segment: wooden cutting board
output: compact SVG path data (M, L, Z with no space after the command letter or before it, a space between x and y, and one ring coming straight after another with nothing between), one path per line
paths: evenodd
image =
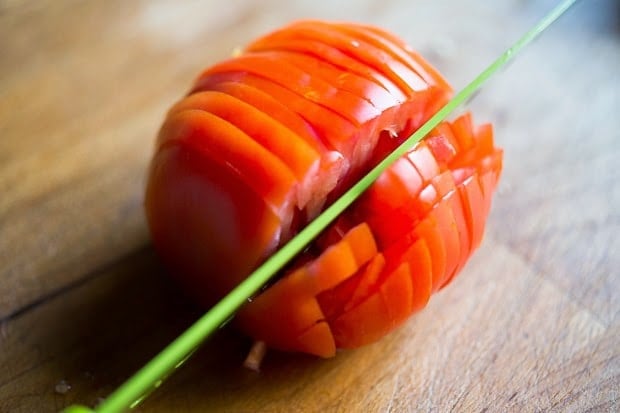
M200 315L171 284L150 246L142 210L144 178L153 140L167 107L181 96L202 68L229 55L234 48L294 18L313 17L362 21L383 26L401 35L434 63L458 90L553 6L553 1L471 1L348 1L332 6L316 1L150 1L4 1L0 1L0 404L0 412L55 412L74 402L95 405ZM505 149L505 169L483 245L456 281L432 299L428 307L383 341L355 351L344 351L331 360L273 352L268 354L260 375L239 367L250 343L227 329L219 333L137 410L147 412L272 412L541 411L617 411L620 367L619 269L620 265L620 175L617 160L620 156L620 16L618 3L611 0L582 1L492 82L468 105L478 121L493 121L498 141Z

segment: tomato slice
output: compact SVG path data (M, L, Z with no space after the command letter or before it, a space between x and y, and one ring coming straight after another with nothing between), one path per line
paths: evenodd
M300 22L300 26L312 26L323 32L331 37L338 36L342 36L348 40L348 46L354 50L367 52L372 58L373 63L382 68L388 73L398 77L407 83L407 86L413 90L420 90L428 88L428 83L414 70L394 55L382 45L379 44L354 26L336 25L330 25L324 22L316 21Z
M424 141L422 141L412 150L407 153L406 157L418 171L423 180L424 184L430 183L433 178L441 172L434 155Z
M387 315L388 319L386 325L389 330L392 330L403 322L411 315L412 309L412 300L414 292L412 284L412 276L410 272L410 268L408 262L403 262L399 267L386 277L384 282L379 286L379 293L386 304L387 310Z
M407 261L411 272L413 293L412 300L412 311L418 311L425 307L429 300L432 292L433 280L431 256L427 241L423 239L420 239L411 245L407 253Z
M449 279L452 277L458 267L460 260L460 238L457 230L457 226L448 201L443 198L435 207L431 212L437 218L437 225L442 237L446 250L446 269L443 277L439 283L439 289Z
M355 348L375 341L391 330L392 326L390 322L389 311L388 306L382 294L375 293L359 305L330 322L331 329L337 348Z
M324 320L324 315L315 298L307 288L311 278L308 274L306 267L302 267L280 280L240 309L235 320L242 329L255 339L266 342L269 347L284 350L299 350L300 344L303 344L303 351L325 357L333 356L335 345L330 345L330 337L324 335L325 331L311 332L311 328ZM320 333L319 341L313 336Z
M400 238L384 251L386 262L386 266L385 271L391 271L403 262L409 265L410 274L412 278L412 311L416 311L425 306L428 301L431 294L433 283L433 278L431 258L429 249L425 239L419 239L415 231Z
M258 194L283 218L289 214L296 191L297 181L288 167L278 158L232 124L212 114L199 110L188 110L172 114L163 125L160 135L159 146L169 142L180 141L184 142L216 163L234 165L234 170L243 181Z
M285 54L285 57L288 62L314 77L318 77L337 89L348 92L368 102L379 111L382 112L388 109L397 107L400 103L395 97L382 87L376 83L354 73L348 72L344 72L334 65L327 61L301 53L285 51L287 52L268 52Z
M484 213L485 208L484 204L484 200L477 173L475 176L471 176L458 187L459 194L461 198L467 222L469 223L470 232L471 236L470 243L472 251L479 247L483 236L486 217Z
M267 44L272 39L290 38L304 40L316 40L340 50L344 53L380 72L395 84L408 96L413 96L414 92L427 89L428 85L420 76L382 50L362 40L353 39L348 35L329 25L316 25L312 22L301 21L290 26L286 30L277 31L259 39Z
M151 163L150 174L145 199L146 212L154 244L158 252L165 262L176 270L175 274L188 294L204 305L209 305L236 285L269 254L273 252L279 243L281 231L280 219L257 193L253 191L227 166L212 160L186 143L177 141L159 149Z
M446 248L443 241L441 232L438 227L436 217L432 214L428 214L421 222L416 225L414 232L418 239L423 239L425 242L431 258L432 280L432 290L433 292L438 290L440 281L444 276L446 272L447 255Z
M375 234L378 243L381 247L385 247L411 229L419 217L415 208L410 207L411 199L416 197L422 186L422 180L419 174L412 164L402 157L392 165L360 198L352 209L352 214L361 220L365 218Z
M378 253L366 266L366 267L357 274L358 279L354 290L347 296L343 297L342 303L344 303L341 313L347 312L358 305L372 294L373 291L376 291L382 273L386 265L386 260L384 254Z
M302 139L269 116L250 105L234 97L224 93L215 91L204 91L192 95L178 103L170 111L170 116L185 110L195 109L202 110L218 117L230 123L241 130L255 142L259 144L276 156L290 169L300 183L298 194L297 207L302 209L314 197L315 187L319 185L317 181L317 175L319 171L320 154Z
M209 85L209 90L219 91L237 98L253 106L294 133L322 155L320 159L321 165L316 177L315 184L311 184L314 196L306 202L301 201L298 203L306 205L306 214L309 220L318 215L323 206L328 193L332 191L340 178L346 173L348 163L338 151L328 150L312 126L294 111L268 94L247 84L236 81L224 81L222 82L214 82Z
M358 305L347 311L329 323L337 346L341 348L354 348L374 341L391 331L408 318L412 311L412 302L413 292L412 279L408 264L404 263L384 277L378 288L371 295Z
M461 270L467 261L471 253L471 224L468 223L468 219L466 216L463 203L457 190L455 189L445 198L450 207L456 227L456 231L458 235L459 239L460 254L457 267L454 271L443 284L440 288L444 288Z
M308 329L300 334L297 338L298 344L294 346L294 350L304 352L322 357L333 357L336 352L336 346L329 325L324 320L313 325Z
M352 229L336 244L330 247L315 260L307 265L308 276L312 278L312 287L309 287L313 294L318 294L323 291L330 289L334 287L354 274L365 264L376 255L377 251L373 236L369 228L366 224L360 224Z
M402 40L393 34L375 26L365 26L357 24L342 26L344 27L355 27L357 31L367 35L374 34L371 41L379 47L387 51L399 59L417 73L429 84L434 84L447 91L451 91L451 87L442 75L434 68L421 56Z
M474 141L472 121L471 114L468 112L455 119L450 125L458 142L462 155L468 152L474 145Z
M311 124L306 121L297 113L292 110L285 104L273 98L273 96L247 84L236 81L222 81L220 82L214 82L209 85L209 90L219 91L230 95L245 102L269 116L273 119L292 131L300 137L305 140L305 142L316 150L323 153L326 149Z
M493 140L493 126L490 124L482 124L476 128L474 135L474 139L476 143L476 150L480 157L491 154L495 151Z
M355 274L331 289L326 290L317 295L317 299L321 308L324 313L327 320L332 320L356 306L369 297L372 292L376 290L376 285L380 275L385 265L385 259L382 253L378 253Z
M219 63L203 72L202 76L213 74L231 72L247 72L267 79L284 87L309 101L334 111L351 122L357 127L379 116L380 112L367 101L344 90L340 90L310 73L307 68L301 69L288 62L287 52L256 52L247 54Z
M479 176L480 184L482 190L484 202L484 215L487 217L490 211L492 196L496 187L497 179L496 175L494 171L489 171Z
M424 141L428 146L441 169L444 169L457 154L457 150L450 139L445 134L434 132L430 136L426 137Z
M309 101L303 97L276 83L261 77L241 72L231 72L202 76L197 83L195 90L209 89L215 84L225 81L238 81L258 89L270 95L275 99L282 102L287 102L288 107L298 114L307 122L313 125L320 139L328 150L337 150L347 162L347 166L343 166L344 170L348 167L350 156L355 145L355 138L365 132L364 128L358 128L352 123L334 111Z
M315 40L288 38L281 36L276 38L260 39L252 43L246 47L246 51L255 51L284 50L303 53L310 56L324 60L342 71L355 74L375 83L381 86L395 98L399 103L403 103L406 99L404 93L390 80L385 76L376 70L344 53L336 48L321 42Z

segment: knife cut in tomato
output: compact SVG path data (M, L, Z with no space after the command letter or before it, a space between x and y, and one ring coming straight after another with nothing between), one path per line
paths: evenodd
M296 22L253 41L240 54L202 71L189 93L170 109L158 138L148 178L145 207L154 245L173 275L193 298L206 307L225 295L380 160L399 145L450 99L453 90L439 72L395 35L375 27L351 23L309 20ZM443 122L385 171L371 187L339 217L267 287L238 311L235 324L246 334L272 348L332 357L338 348L355 348L380 339L425 306L431 295L450 283L482 241L486 219L502 168L502 150L494 146L492 125L475 126L468 112L453 121Z

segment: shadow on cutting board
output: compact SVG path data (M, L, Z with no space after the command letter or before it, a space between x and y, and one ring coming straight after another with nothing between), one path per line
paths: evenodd
M49 411L57 411L68 405L76 403L92 406L110 393L195 321L203 313L185 298L166 275L153 250L148 246L114 264L87 282L43 303L4 325L2 362L10 373L0 384L0 410L18 408L42 412L41 406L50 406ZM260 410L261 396L266 403L283 393L290 395L331 364L345 362L346 356L324 361L308 356L269 352L260 374L241 367L251 342L228 327L214 335L199 351L137 410L144 411L203 411L207 405L210 411L230 411L230 404L236 404L234 411L238 411L240 399L252 400L251 410Z

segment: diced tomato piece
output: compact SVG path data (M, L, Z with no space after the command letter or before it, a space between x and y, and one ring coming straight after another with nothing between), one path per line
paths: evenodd
M482 157L491 154L495 151L493 140L493 128L491 124L484 124L477 127L475 131L474 138L476 145L476 150L478 154Z
M451 127L454 132L454 135L458 141L462 153L465 153L473 147L474 143L473 128L471 114L468 112L459 117L450 124Z
M362 303L356 307L345 313L330 323L331 330L338 348L355 348L375 341L390 331L393 327L390 323L389 311L385 300L381 294L375 293Z
M324 291L317 295L317 299L323 312L327 320L333 320L345 312L358 305L364 300L369 297L372 292L376 291L378 279L385 265L385 260L382 254L378 253L362 268L357 273L331 289Z
M407 253L407 261L411 272L413 293L412 300L412 311L417 311L426 306L432 292L433 278L431 257L429 248L425 239L418 239L409 249Z
M431 294L433 282L432 266L430 253L425 239L420 239L414 231L398 240L385 250L386 265L385 272L391 271L402 263L408 263L411 277L412 277L412 311L416 311L422 308L427 302Z
M448 204L452 213L456 227L456 230L459 240L460 253L457 267L454 271L444 283L441 288L445 287L463 267L471 254L471 231L465 213L463 204L459 193L455 190L446 197L446 201Z
M366 224L360 224L351 230L337 243L327 249L315 260L307 266L309 275L313 280L312 292L316 294L334 287L357 272L362 266L376 255L377 251L375 242L369 228Z
M321 339L315 342L309 341L309 334L317 334L308 332L312 327L324 320L324 316L315 298L307 286L312 282L306 268L302 267L277 282L265 291L241 308L238 314L237 321L244 330L256 340L264 341L269 347L285 350L298 350L301 342L306 352L327 357L333 355L326 352L325 337L321 334Z
M437 221L437 225L442 237L446 250L446 270L444 276L439 283L440 288L446 281L452 277L458 267L460 259L460 238L457 229L457 225L456 223L448 201L443 198L430 213L436 217Z
M455 185L454 180L450 171L445 171L433 177L431 181L431 185L435 188L438 198L441 199L446 198L452 192L456 189Z
M386 303L388 317L387 324L390 330L392 330L403 322L411 315L412 309L412 298L414 293L412 285L412 276L407 262L403 262L399 267L386 277L384 282L379 286L379 292Z
M471 237L470 242L472 251L479 247L483 236L486 217L484 214L485 208L484 199L477 174L476 176L472 176L461 184L458 188L462 201L467 222L469 223Z
M346 312L358 305L372 294L372 292L377 290L380 277L385 268L386 262L384 255L379 253L355 276L359 278L355 289L346 297L343 297L343 301L344 305L343 312Z
M415 233L419 239L425 240L431 258L432 268L432 292L437 291L446 272L447 256L446 248L443 241L441 232L438 227L437 220L433 214L428 214L415 228Z
M430 183L435 176L439 174L440 170L439 166L433 154L424 141L421 141L413 150L408 152L406 156L407 158L419 172L425 184Z
M297 351L304 352L326 358L334 356L336 351L336 346L329 325L324 320L315 324L305 331L299 334L297 341L299 344L292 347Z
M432 134L434 135L425 138L425 142L428 146L439 165L445 167L453 159L457 152L455 148L452 143L446 135L442 134Z

